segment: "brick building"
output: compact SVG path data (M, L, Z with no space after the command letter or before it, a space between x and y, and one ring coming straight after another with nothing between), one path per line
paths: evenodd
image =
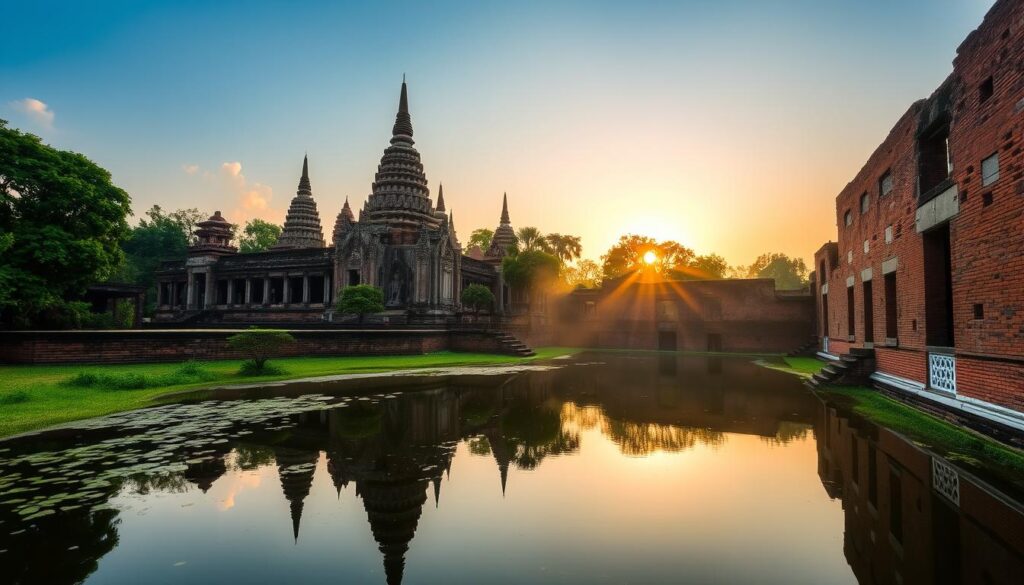
M815 255L819 337L823 354L834 358L855 348L873 350L876 370L870 379L878 387L963 418L1007 429L1024 430L1024 175L1020 142L1024 115L1024 0L998 0L980 25L958 48L951 74L930 97L913 103L859 172L836 198L838 242L825 244Z

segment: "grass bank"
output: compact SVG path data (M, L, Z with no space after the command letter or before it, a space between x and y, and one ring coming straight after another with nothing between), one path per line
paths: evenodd
M535 349L537 355L529 358L479 353L440 352L424 355L345 357L301 357L273 359L271 364L282 369L282 373L257 376L245 376L238 374L243 360L210 361L199 364L165 363L97 366L93 365L58 365L0 366L0 438L71 421L150 406L156 398L174 393L226 385L354 373L370 373L409 369L460 366L514 364L565 356L579 351L571 348L544 347Z
M983 435L937 418L913 407L887 397L877 390L865 387L830 386L815 392L840 406L848 409L878 425L888 428L905 436L917 444L928 448L951 460L978 471L984 475L993 475L1002 481L1024 490L1024 452ZM815 358L799 358L785 357L785 364L762 364L768 367L785 371L805 377L811 376L828 364Z

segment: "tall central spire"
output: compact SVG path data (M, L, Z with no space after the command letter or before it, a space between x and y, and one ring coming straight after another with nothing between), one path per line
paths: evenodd
M310 196L312 195L310 179L308 173L308 155L305 154L303 163L302 172L298 186L297 195L305 195Z
M393 137L405 136L411 138L413 135L413 129L409 112L408 103L407 87L405 79L403 74L403 79L400 96L399 107L395 123L393 127Z
M504 225L510 224L509 212L508 211L507 193L503 193L503 205L500 219L500 223Z
M311 184L308 173L308 156L304 156L302 171L295 197L291 201L286 217L281 234L273 249L303 248L321 248L325 246L320 220L316 203L312 196Z

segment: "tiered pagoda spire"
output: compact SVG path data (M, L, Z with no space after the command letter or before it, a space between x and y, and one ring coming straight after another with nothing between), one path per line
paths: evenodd
M418 151L414 148L413 129L409 112L407 86L403 78L398 110L389 147L385 149L372 185L372 191L363 208L371 222L379 222L439 225L440 220L434 216L427 181Z
M506 192L503 197L503 203L499 226L496 229L492 238L490 246L486 253L487 258L499 259L507 255L508 249L519 242L511 225L508 209L507 196Z
M350 230L355 220L354 214L351 209L348 198L346 197L344 204L337 217L333 232L333 241L336 246L339 243L344 235Z
M436 211L441 212L446 211L443 193L443 184L439 184L437 204L436 205Z
M319 248L326 247L316 204L313 198L308 172L308 157L304 157L302 173L297 189L296 196L292 199L281 234L274 249L310 248Z
M195 232L196 241L189 247L189 254L200 254L205 255L210 254L221 255L237 253L237 248L231 245L233 234L231 224L222 216L220 211L215 211L213 215L206 220L198 223Z

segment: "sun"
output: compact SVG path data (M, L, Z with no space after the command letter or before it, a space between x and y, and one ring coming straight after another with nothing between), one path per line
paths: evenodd
M651 265L657 262L658 259L656 254L653 250L649 250L643 254L643 262L648 265Z

